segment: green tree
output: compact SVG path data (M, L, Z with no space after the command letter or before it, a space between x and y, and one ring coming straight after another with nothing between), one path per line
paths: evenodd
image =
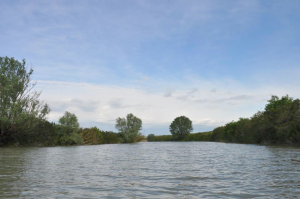
M286 96L282 96L281 99L277 96L272 95L270 100L267 101L269 102L265 107L265 109L266 113L270 113L279 111L281 107L286 106L284 105L291 104L293 102L293 98L290 98L287 94Z
M72 145L81 144L84 142L83 141L79 134L79 125L78 120L76 115L66 111L63 116L59 119L59 124L57 132L58 134L58 144L65 145Z
M60 118L59 119L59 124L63 126L67 127L76 131L78 131L79 125L78 120L76 115L71 113L67 111L66 111L62 117Z
M142 120L130 113L130 114L127 115L126 118L117 118L116 121L115 128L118 129L119 132L124 143L130 143L135 142L139 134L139 132L142 128Z
M147 137L147 141L151 142L149 141L155 141L155 135L153 134L149 134Z
M287 95L280 98L276 96L272 96L266 105L264 111L260 111L255 114L250 118L241 118L237 121L233 121L229 123L225 124L225 126L216 128L213 132L211 138L212 141L224 141L246 143L264 143L262 144L271 143L277 144L282 143L287 144L296 143L300 143L300 100L298 99L294 100Z
M120 143L120 138L119 140L118 134L110 131L100 131L102 138L102 142L100 143L105 144L109 144Z
M193 131L192 121L188 118L184 116L180 116L180 117L175 118L173 122L171 124L169 128L172 135L175 140L182 140Z
M236 131L237 122L233 121L229 123L227 123L224 127L224 133L223 138L226 140L224 141L228 141L230 142L234 141L234 138Z
M212 140L210 141L215 141L219 142L224 140L223 136L224 134L224 127L222 126L215 128L212 133L212 135L210 139Z
M234 139L234 142L245 143L249 143L253 142L252 134L253 134L251 130L251 120L248 118L239 118L239 119L236 123L236 127L235 131L236 131Z
M12 137L16 140L19 135L23 133L29 132L35 126L37 121L43 120L50 111L48 105L39 100L40 92L36 92L32 90L37 83L32 83L30 76L34 73L32 69L28 70L25 68L26 63L23 59L21 63L13 58L4 57L0 57L0 123L0 143Z

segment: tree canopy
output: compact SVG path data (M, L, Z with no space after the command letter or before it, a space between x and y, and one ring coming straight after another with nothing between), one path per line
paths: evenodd
M182 140L189 134L193 131L192 121L188 118L184 116L180 116L180 117L175 118L173 122L171 124L169 128L171 133L173 136L174 140Z
M147 141L155 141L155 135L153 134L149 134L147 137Z
M211 137L211 141L224 141L228 142L251 143L256 143L289 144L300 144L300 100L298 99L294 100L287 95L280 98L277 96L271 96L271 98L266 105L264 111L260 111L256 113L250 118L241 118L237 121L233 121L224 125L224 126L214 129Z
M59 119L59 124L62 124L60 125L65 126L71 128L78 129L79 127L79 125L78 120L76 115L71 113L67 111L66 111L63 116Z
M16 138L20 132L28 131L36 125L36 121L45 119L46 115L50 112L48 105L39 100L40 92L32 91L36 83L32 83L31 78L30 78L33 73L33 69L27 70L25 60L19 61L13 58L5 57L0 57L0 124L0 142L10 137Z
M78 120L76 115L66 111L63 116L59 119L59 124L57 128L58 139L58 143L62 145L74 145L83 143L83 141L79 134L79 125Z
M138 137L139 133L139 132L142 128L142 120L130 113L130 114L127 115L126 118L120 118L120 117L116 119L116 122L115 126L118 130L122 138L123 142L127 143L131 143L136 141L135 139Z

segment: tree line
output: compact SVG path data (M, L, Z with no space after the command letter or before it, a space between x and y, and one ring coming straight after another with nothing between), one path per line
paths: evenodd
M38 99L41 93L33 90L36 83L31 81L32 69L27 70L25 60L20 61L7 57L0 57L0 146L7 145L28 145L43 146L66 145L91 144L126 143L138 142L146 138L141 134L142 124L142 120L130 113L124 118L117 117L115 127L119 132L103 131L96 127L88 128L81 128L75 114L66 111L57 123L49 122L45 117L51 112L48 104ZM156 136L153 134L148 134L147 141L210 141L265 144L300 144L300 100L292 98L287 95L280 98L273 95L266 105L264 110L258 112L249 118L241 118L237 121L233 121L216 128L212 132L192 133L193 129L192 122L189 118L182 116L175 118L169 128L171 135Z
M287 95L280 98L277 96L272 96L266 105L263 111L259 111L249 118L241 118L237 121L233 121L216 128L212 132L196 133L191 134L188 130L183 136L179 136L171 130L173 129L172 122L170 129L171 135L156 136L153 134L148 135L147 140L150 141L208 141L227 142L242 143L265 144L291 144L300 145L300 99L293 99ZM180 124L185 124L181 122Z
M32 69L27 70L25 60L19 61L13 58L5 57L0 57L0 146L6 145L41 146L67 145L90 144L126 143L137 142L145 138L140 131L142 128L142 121L132 114L128 114L125 118L117 118L115 126L119 133L108 131L100 131L97 127L87 128L80 128L78 120L75 114L66 111L63 116L59 119L58 123L50 122L45 118L50 112L49 105L39 99L41 92L37 92L33 90L36 83L32 83L31 78L33 71Z

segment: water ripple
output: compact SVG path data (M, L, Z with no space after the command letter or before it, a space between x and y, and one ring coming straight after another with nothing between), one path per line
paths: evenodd
M299 158L300 149L291 147L272 147L253 145L231 144L203 142L161 142L156 143L121 144L109 145L42 148L1 148L0 153L0 197L7 198L300 198L300 164L290 160Z

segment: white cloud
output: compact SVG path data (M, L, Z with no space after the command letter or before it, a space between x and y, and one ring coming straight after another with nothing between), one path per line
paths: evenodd
M168 89L164 94L163 96L166 97L171 97L174 91L173 89Z
M111 125L111 129L104 130L114 130L114 122L117 117L125 117L128 113L132 113L142 119L146 133L151 133L148 129L167 129L169 124L178 116L184 115L190 118L197 127L194 131L201 131L201 129L213 128L217 126L236 119L240 117L249 117L262 108L266 102L270 97L269 93L280 95L285 95L286 93L296 94L295 90L286 90L286 88L264 87L260 87L256 89L250 88L246 88L238 84L235 85L224 81L223 86L216 82L209 82L210 87L197 88L193 86L193 92L189 89L179 89L170 96L166 98L162 92L150 93L146 90L131 88L82 83L61 82L47 81L38 81L37 90L43 89L42 98L48 102L52 111L49 116L50 120L57 121L60 116L67 110L76 114L83 126L91 126L98 123ZM211 93L212 88L218 88L219 93ZM166 134L169 132L158 132L158 134ZM185 100L182 100L181 96L185 96Z
M42 97L50 104L52 111L49 118L56 122L66 109L77 114L82 125L105 125L112 128L116 117L122 117L131 112L143 120L145 128L154 130L163 129L167 131L169 123L177 116L185 115L191 118L199 130L204 126L208 128L242 117L250 116L263 107L270 95L288 95L299 98L299 73L298 27L284 14L276 15L283 8L287 14L290 9L286 9L287 4L276 2L272 5L273 12L268 11L270 7L257 0L247 1L240 0L232 1L213 0L209 1L190 0L166 1L120 1L116 4L113 0L105 3L98 1L52 1L30 1L14 3L10 1L3 1L0 16L0 39L2 46L0 53L20 59L25 58L35 69L35 78L43 80L38 82L37 88L43 90ZM273 29L260 35L257 31L265 28L266 21L262 18L281 18L287 25L281 27L279 21L274 21L283 32ZM253 39L260 36L259 46L250 49ZM240 49L250 50L246 53L240 53ZM290 48L289 43L296 46ZM294 9L293 14L298 12Z

